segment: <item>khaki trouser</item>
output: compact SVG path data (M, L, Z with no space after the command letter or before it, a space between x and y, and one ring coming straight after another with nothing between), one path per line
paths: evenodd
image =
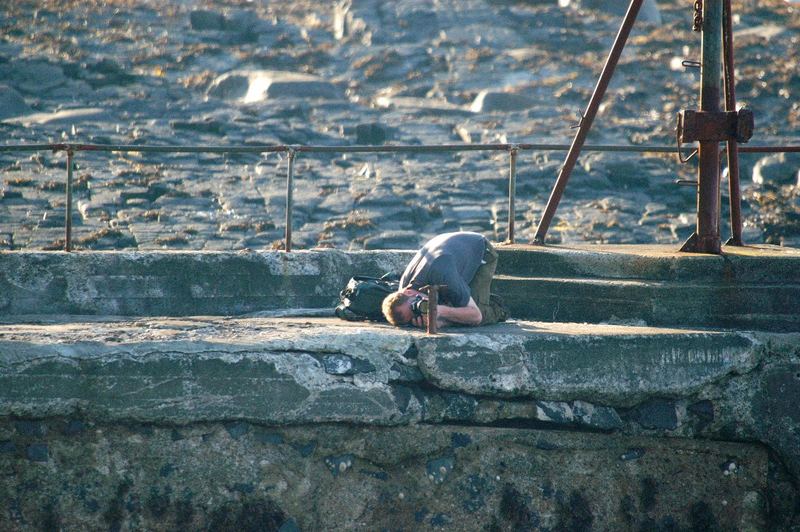
M496 299L492 298L490 290L493 277L497 264L497 253L491 244L487 240L483 258L484 263L479 267L473 279L469 284L471 295L483 315L481 325L491 324L506 320L508 316L507 312L499 303Z

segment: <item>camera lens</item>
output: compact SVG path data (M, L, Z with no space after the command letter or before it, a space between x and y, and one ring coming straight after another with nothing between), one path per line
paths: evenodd
M411 304L411 310L415 317L418 317L428 312L428 301L420 295L417 295Z

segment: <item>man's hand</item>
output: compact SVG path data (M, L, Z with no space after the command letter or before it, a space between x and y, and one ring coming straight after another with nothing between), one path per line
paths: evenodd
M423 329L427 329L428 317L428 313L418 316L414 317L410 322L414 327L418 327ZM449 324L449 322L437 316L437 327L441 328Z
M450 325L464 325L475 326L480 325L483 317L480 310L471 296L466 307L453 307L448 305L438 304L437 326L440 328ZM410 324L415 327L426 329L427 327L428 314L425 313L421 315L412 317Z

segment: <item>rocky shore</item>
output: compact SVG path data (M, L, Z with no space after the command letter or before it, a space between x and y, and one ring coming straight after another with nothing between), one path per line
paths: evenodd
M91 1L20 0L0 7L0 130L3 144L66 142L163 145L313 144L334 146L396 144L569 143L620 22L626 2L471 0L297 2L107 0ZM242 155L80 152L76 154L74 236L77 249L195 249L220 250L280 248L285 224L286 164L285 155ZM500 241L506 237L508 153L465 152L441 154L299 154L295 166L294 245L300 248L376 249L413 247L437 232L460 229L478 231ZM693 179L696 163L680 165L673 154L585 153L576 169L549 235L554 243L679 243L691 233L695 220L695 189L674 185L675 178ZM675 0L645 4L589 138L589 144L673 145L676 111L697 106L699 71L681 66L682 59L699 60L700 35L691 32L692 6ZM800 143L800 72L796 52L800 38L800 9L795 2L734 2L738 99L756 112L755 145ZM0 152L0 249L55 249L63 247L65 154L44 152ZM743 154L741 158L746 241L800 245L800 155ZM517 160L517 238L521 243L531 239L565 153L525 150Z

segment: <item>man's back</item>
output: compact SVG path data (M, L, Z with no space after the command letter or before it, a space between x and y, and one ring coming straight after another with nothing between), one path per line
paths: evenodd
M418 251L405 270L401 278L400 287L410 286L416 289L429 284L447 285L441 293L443 300L455 306L465 306L469 300L470 294L469 285L481 264L487 241L481 234L470 232L442 233L429 241Z

